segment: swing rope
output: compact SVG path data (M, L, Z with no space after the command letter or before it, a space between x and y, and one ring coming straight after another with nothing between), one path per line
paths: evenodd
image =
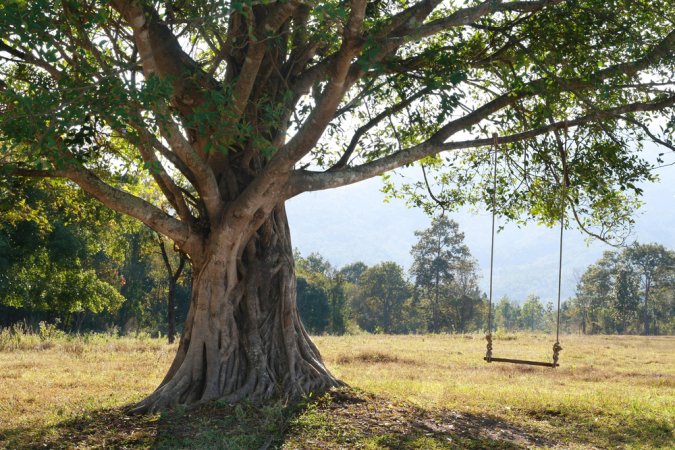
M554 367L558 366L559 354L562 348L559 342L560 319L561 309L561 292L562 270L563 246L564 217L565 213L565 198L566 184L564 178L561 193L561 202L560 225L559 250L558 284L557 301L556 339L556 340L553 346L553 354L552 358Z
M493 290L493 278L494 256L495 231L496 213L496 199L497 177L497 162L498 140L498 134L493 132L493 170L492 209L491 241L490 262L489 293L488 326L488 332L486 336L487 344L485 360L488 362L492 362L492 352L493 348L492 337L492 312Z
M496 210L497 170L498 134L493 132L493 167L492 200L492 219L490 265L489 290L488 327L486 337L486 354L484 358L488 363L495 362L502 362L542 366L554 368L558 366L560 351L563 349L559 341L560 322L561 308L560 310L561 300L562 270L563 245L566 187L566 180L563 179L561 194L561 200L559 248L558 282L557 303L556 340L552 349L553 350L552 363L545 362L493 357L492 319L493 287L494 252L495 236ZM562 156L564 159L564 152Z

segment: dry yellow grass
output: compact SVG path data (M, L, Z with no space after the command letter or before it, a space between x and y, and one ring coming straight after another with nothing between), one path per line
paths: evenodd
M57 339L36 342L28 338L16 350L0 352L0 433L29 435L63 421L81 418L99 410L118 406L139 400L156 387L171 361L176 348L158 340L126 338L113 338L109 336L95 336L90 339ZM0 434L0 449L3 442ZM22 442L31 442L23 438Z
M547 436L564 448L618 447L635 448L670 448L675 442L673 432L675 417L675 337L563 336L562 366L556 370L483 362L484 339L477 335L390 336L362 335L338 337L326 336L314 338L329 367L351 386L392 400L410 402L426 410L450 410L490 417L528 428L538 435ZM59 339L25 343L0 352L0 447L47 441L51 432L57 438L59 424L139 400L157 385L171 361L175 348L159 340L98 336L85 339ZM495 355L541 359L550 359L550 336L518 334L495 340Z
M497 363L487 364L482 359L485 349L485 340L478 335L376 336L318 337L316 341L330 367L344 380L367 391L412 402L424 408L444 408L481 414L487 414L532 427L572 446L583 446L583 442L599 446L658 447L675 448L675 337L605 336L562 336L561 368L554 369ZM518 334L495 340L495 356L550 360L552 342L550 336ZM379 355L383 362L378 363L372 355Z

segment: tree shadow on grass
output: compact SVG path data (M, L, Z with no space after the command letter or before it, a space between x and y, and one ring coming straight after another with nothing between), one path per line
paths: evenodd
M223 403L214 402L195 408L179 408L159 414L128 415L125 407L97 410L50 426L39 428L18 428L0 431L0 448L17 449L65 449L82 448L137 449L141 448L172 449L253 449L279 447L288 422L299 409L287 407L279 403L271 403L267 405L230 405Z
M156 439L158 415L134 416L126 415L123 408L114 408L85 412L73 418L45 427L26 427L0 431L0 448L17 449L46 449L99 448L148 448Z
M429 411L404 402L396 402L367 394L341 391L310 405L293 421L283 441L288 448L297 449L383 448L388 449L439 449L472 448L511 449L553 446L552 442L523 427L505 422L489 416L481 416L451 411Z
M568 442L575 444L589 444L599 448L672 448L675 437L675 426L666 418L646 417L639 411L624 416L598 415L574 411L564 411L554 408L544 408L537 410L526 411L526 414L536 420L547 422L561 437L566 437Z
M280 402L269 402L265 404L241 404L233 405L216 401L202 406L190 408L180 407L159 414L131 415L126 413L128 405L123 407L84 412L76 417L45 427L24 427L0 431L0 448L17 449L60 449L87 448L134 449L142 448L167 449L242 449L278 448L283 443L283 436L291 420L303 411L304 405L288 406Z
M41 429L19 428L0 432L0 448L103 448L126 449L148 448L161 449L312 449L365 448L403 449L490 448L510 449L521 448L547 448L559 445L599 444L609 438L602 429L596 429L594 436L579 434L562 442L533 430L495 417L443 410L429 411L412 405L349 390L341 390L322 397L291 406L278 402L230 405L223 402L214 402L194 408L178 408L161 414L130 416L121 408L99 410ZM672 428L660 423L648 424L641 423L634 429L624 429L619 441L622 445L639 444L646 447L666 446L672 437ZM638 426L661 431L647 436L638 430ZM561 434L576 426L560 423Z

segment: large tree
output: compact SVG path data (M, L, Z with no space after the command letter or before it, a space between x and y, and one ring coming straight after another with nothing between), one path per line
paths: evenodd
M416 288L428 305L429 331L436 333L443 331L466 331L467 322L474 312L474 307L481 301L477 283L478 279L475 261L464 241L464 233L460 231L457 223L443 215L433 219L430 228L414 232L419 241L411 248L413 263L410 272L414 276Z
M634 274L639 280L642 313L643 331L644 335L655 334L656 322L656 309L652 303L651 296L652 292L661 289L673 289L673 281L675 277L675 253L658 244L646 244L640 245L636 243L625 251L623 256ZM649 327L653 323L654 329Z
M673 111L673 57L675 4L670 0L524 0L520 1L358 0L321 2L226 0L4 0L0 5L0 162L4 176L57 177L68 179L112 209L134 217L170 239L190 258L194 273L192 303L175 359L159 388L139 405L139 411L218 398L233 400L277 394L298 395L340 384L327 370L299 320L296 309L293 255L283 202L304 192L340 187L421 161L438 181L458 184L433 196L448 206L491 196L479 183L490 154L460 151L492 144L491 132L499 133L497 202L510 218L534 217L549 222L560 215L558 200L564 192L581 227L610 227L627 214L626 194L649 175L649 165L627 149L629 142L646 138L671 146L672 120L657 135L650 122ZM143 190L129 188L125 181L141 172L154 181L167 200L159 203Z
M410 296L410 288L404 277L403 268L393 261L386 261L365 270L361 276L356 294L352 300L351 311L357 315L356 320L359 326L369 332L400 333L408 331L406 322L405 305Z

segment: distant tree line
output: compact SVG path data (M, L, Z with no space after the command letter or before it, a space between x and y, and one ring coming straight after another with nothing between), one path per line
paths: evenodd
M361 261L336 269L321 255L314 253L304 257L296 253L298 280L298 307L304 323L313 333L341 333L359 330L374 333L474 332L483 329L487 311L487 304L478 287L478 268L456 223L444 217L433 219L431 228L416 232L418 241L411 251L414 261L408 275L403 267L392 261L386 261L369 267Z
M126 333L142 331L174 337L181 329L189 304L191 277L189 260L150 230L101 207L65 183L14 182L0 185L0 327L21 321L34 328L42 321L56 324L65 331L99 331L114 327ZM371 266L358 261L338 268L316 252L304 257L296 250L297 304L307 330L314 334L375 333L467 333L487 331L488 298L479 288L479 270L456 222L442 216L433 219L430 227L415 233L418 240L411 250L413 261L409 270L390 260ZM575 296L562 303L561 318L563 332L591 333L675 334L675 254L659 244L635 245L621 251L607 252L580 277ZM523 301L503 297L493 303L493 330L553 332L558 314L553 304L531 295Z
M443 217L433 219L430 228L416 232L419 241L410 249L414 260L407 275L403 267L392 261L383 262L370 267L362 262L353 263L337 269L319 254L313 253L305 258L296 253L296 263L298 267L298 306L304 322L313 333L338 333L360 331L375 333L460 333L481 332L487 330L488 310L488 298L478 287L479 276L477 263L464 243L464 236L456 222ZM522 304L505 297L496 302L493 313L494 329L509 331L551 331L555 324L556 312L551 302L545 303L537 296L531 295Z
M636 244L621 251L608 251L584 272L578 283L575 297L565 303L564 314L571 331L578 331L585 334L635 334L654 335L675 333L675 253L658 244Z
M426 333L479 332L487 330L488 299L478 286L477 265L463 241L464 237L455 222L442 217L433 220L430 228L415 233L419 240L412 248L413 263L408 277L403 267L390 260L370 267L360 261L337 269L315 252L304 258L296 253L298 268L298 306L304 322L313 333L341 333L358 330L377 333ZM651 335L675 333L675 253L658 244L636 244L621 251L606 252L600 260L588 268L579 281L575 296L562 302L560 315L561 331L588 334L640 334ZM493 330L515 331L554 332L558 313L553 302L544 302L538 295L531 295L521 302L506 297L496 300L493 306Z
M493 326L495 330L514 331L532 331L551 332L555 330L557 315L553 302L544 303L538 295L531 294L521 303L517 302L506 297L499 299L494 306L493 315Z

